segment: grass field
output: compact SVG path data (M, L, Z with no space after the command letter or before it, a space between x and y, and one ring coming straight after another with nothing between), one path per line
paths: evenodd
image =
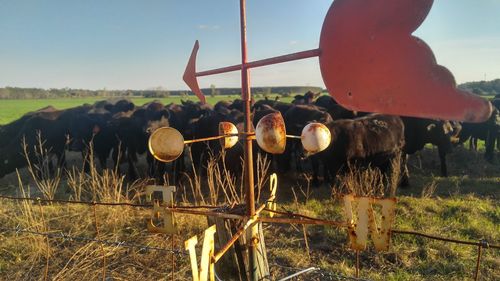
M51 105L58 109L65 109L81 105L87 103L92 104L97 101L107 99L100 97L94 97L90 98L72 98L50 99L37 99L15 100L0 100L0 125L5 124L17 119L26 113L32 111ZM198 101L197 97L193 96L189 96L186 98L176 97L162 98L159 99L155 98L131 98L132 102L137 105L141 105L154 100L159 100L166 104L173 102L176 103L180 103L181 99L186 100ZM217 96L213 97L207 96L207 102L213 105L220 100L231 100L241 98L238 96ZM292 101L291 97L280 99L284 101Z
M90 98L72 98L50 99L37 99L15 100L0 100L0 125L8 123L20 117L26 113L32 111L51 105L58 109L64 109L73 107L87 103L91 104L97 101L106 99L101 97L94 97ZM199 100L194 96L189 96L186 98L182 98L179 96L174 97L164 98L159 99L153 98L130 98L137 105L141 105L154 100L160 100L166 104L173 102L180 103L181 99L197 101ZM221 100L230 100L238 98L240 96L217 96L213 97L207 96L207 103L214 104ZM293 97L284 97L279 100L287 102L291 101ZM485 96L485 98L491 98L494 96ZM271 97L276 96L273 93Z
M58 109L64 109L78 106L87 103L92 104L97 101L101 100L105 100L105 98L99 97L93 98L72 98L50 99L37 99L15 100L0 100L0 124L6 124L20 117L26 113L32 111L51 105ZM180 103L182 97L172 97L170 98L157 99L149 98L132 98L131 100L137 105L141 105L154 100L160 100L166 104L173 102ZM222 99L227 99L227 97L207 97L207 101L213 104ZM190 96L188 100L197 100L195 96Z

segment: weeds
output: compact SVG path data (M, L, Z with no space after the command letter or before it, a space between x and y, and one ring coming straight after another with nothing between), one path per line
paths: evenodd
M38 130L36 134L36 143L33 148L29 148L24 137L22 143L23 154L27 163L27 168L31 177L34 181L39 191L41 192L45 199L54 199L60 184L62 172L59 166L54 170L53 164L51 160L51 150L45 147L45 141L42 140L41 134ZM32 159L36 160L33 163ZM34 151L31 154L30 151Z
M436 190L438 185L436 181L434 180L429 184L427 185L422 188L421 198L431 198L434 194Z

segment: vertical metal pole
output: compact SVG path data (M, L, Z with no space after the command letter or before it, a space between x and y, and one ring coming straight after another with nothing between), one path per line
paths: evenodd
M244 149L245 171L245 180L246 196L247 214L251 219L255 214L254 189L253 153L252 152L252 141L249 134L253 132L250 111L251 113L251 93L249 79L249 72L247 66L247 53L246 30L246 0L240 0L240 17L241 39L241 52L242 64L241 73L242 95L245 105L245 121L244 128L246 135ZM255 249L255 243L257 235L257 230L254 225L251 229L251 238L248 242L248 249L249 257L248 261L249 265L249 272L250 280L257 280L256 259L257 257Z

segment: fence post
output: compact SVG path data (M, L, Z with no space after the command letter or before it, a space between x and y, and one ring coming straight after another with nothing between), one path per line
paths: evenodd
M215 268L218 276L224 280L236 280L243 281L250 280L247 274L249 270L249 266L247 242L251 239L249 231L246 231L246 235L241 235L239 239L234 244L220 259L215 265ZM228 243L237 232L239 228L236 220L208 216L209 225L215 224L217 229L215 241L215 245L219 249ZM259 280L264 280L269 277L269 267L267 259L266 250L261 222L255 223L255 226L258 230L258 238L255 242L256 256L256 263L254 266L257 268L256 273ZM213 210L219 212L226 211L228 210Z

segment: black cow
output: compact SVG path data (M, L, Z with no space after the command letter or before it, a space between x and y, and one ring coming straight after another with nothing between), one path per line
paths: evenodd
M113 115L107 110L103 108L95 108L89 111L81 113L73 116L69 131L71 142L69 148L72 151L81 151L84 161L84 169L87 173L90 169L90 147L93 151L93 156L97 157L102 168L106 168L106 161L110 154L111 150L115 147L117 142L112 128L109 123Z
M350 164L363 167L369 166L378 168L384 173L390 166L391 162L402 150L405 142L404 137L404 126L400 117L377 114L371 114L364 117L351 120L335 120L325 125L330 129L332 140L328 148L318 154L326 165L329 173L324 175L327 180L331 175L334 179L336 175Z
M11 142L13 137L16 136L27 120L35 116L57 111L58 110L51 106L47 106L47 107L37 110L33 112L29 112L24 115L20 118L10 123L0 126L0 147L3 147L7 145Z
M133 180L138 178L138 172L136 165L138 160L137 156L147 152L148 171L148 175L162 180L165 169L165 164L155 160L148 150L148 141L150 134L160 127L166 127L170 126L170 112L161 102L153 102L137 109L131 115L114 116L111 122L118 144L119 149L113 151L120 151L122 156L126 158L128 165L128 177Z
M459 135L459 143L462 144L469 140L470 140L469 144L469 148L472 152L477 150L477 143L479 139L485 141L487 140L491 130L495 128L491 127L492 123L494 124L495 119L498 114L494 111L491 117L487 121L479 123L470 123L466 122L462 123L462 129Z
M498 149L500 149L500 112L499 114L500 106L500 99L492 99L493 110L492 114L487 121L479 123L462 123L462 129L459 136L459 142L463 143L468 140L470 140L470 150L477 150L477 140L485 140L485 158L489 161L493 161L494 158L495 142Z
M317 98L314 104L317 106L321 107L326 109L326 110L334 120L345 119L352 119L358 116L356 112L351 111L343 107L336 102L331 96L327 95L324 95Z
M291 135L300 136L302 132L302 130L308 123L317 122L324 124L331 123L333 120L329 113L322 108L312 105L297 105L292 107L285 113L284 118L287 134ZM278 166L281 172L287 172L290 168L290 163L294 161L297 172L302 172L302 161L304 158L302 147L300 140L288 138L285 152L277 157ZM317 156L310 157L313 174L313 185L319 185L318 176L319 164L319 160Z
M48 152L49 156L54 155L57 159L58 166L63 166L65 162L65 152L66 140L68 129L68 123L66 118L61 118L66 111L50 111L40 112L28 118L22 118L24 122L13 122L19 127L10 126L9 131L13 135L10 135L8 144L0 148L0 154L2 157L0 164L0 178L14 171L27 165L26 157L23 153L23 142L25 143L29 159L37 165L42 164L36 162L40 155L39 146L39 140L43 141L43 149ZM13 129L18 129L14 134Z
M258 100L253 106L253 110L258 110L262 109L263 106L265 110L269 107L269 106L278 111L284 116L285 113L294 105L290 103L283 102L274 100Z
M443 121L411 117L402 117L405 128L405 145L403 150L404 154L403 161L406 162L407 156L423 149L425 145L429 143L437 146L440 160L441 172L441 176L446 177L448 174L446 162L446 156L451 150L453 144L458 142L458 135L461 129L460 125L457 122ZM403 172L401 184L403 186L407 186L409 177L408 171L406 168Z
M321 93L315 94L311 91L309 91L304 94L305 95L298 95L294 96L294 101L293 99L292 104L299 105L305 105L312 104L315 97L316 97Z

